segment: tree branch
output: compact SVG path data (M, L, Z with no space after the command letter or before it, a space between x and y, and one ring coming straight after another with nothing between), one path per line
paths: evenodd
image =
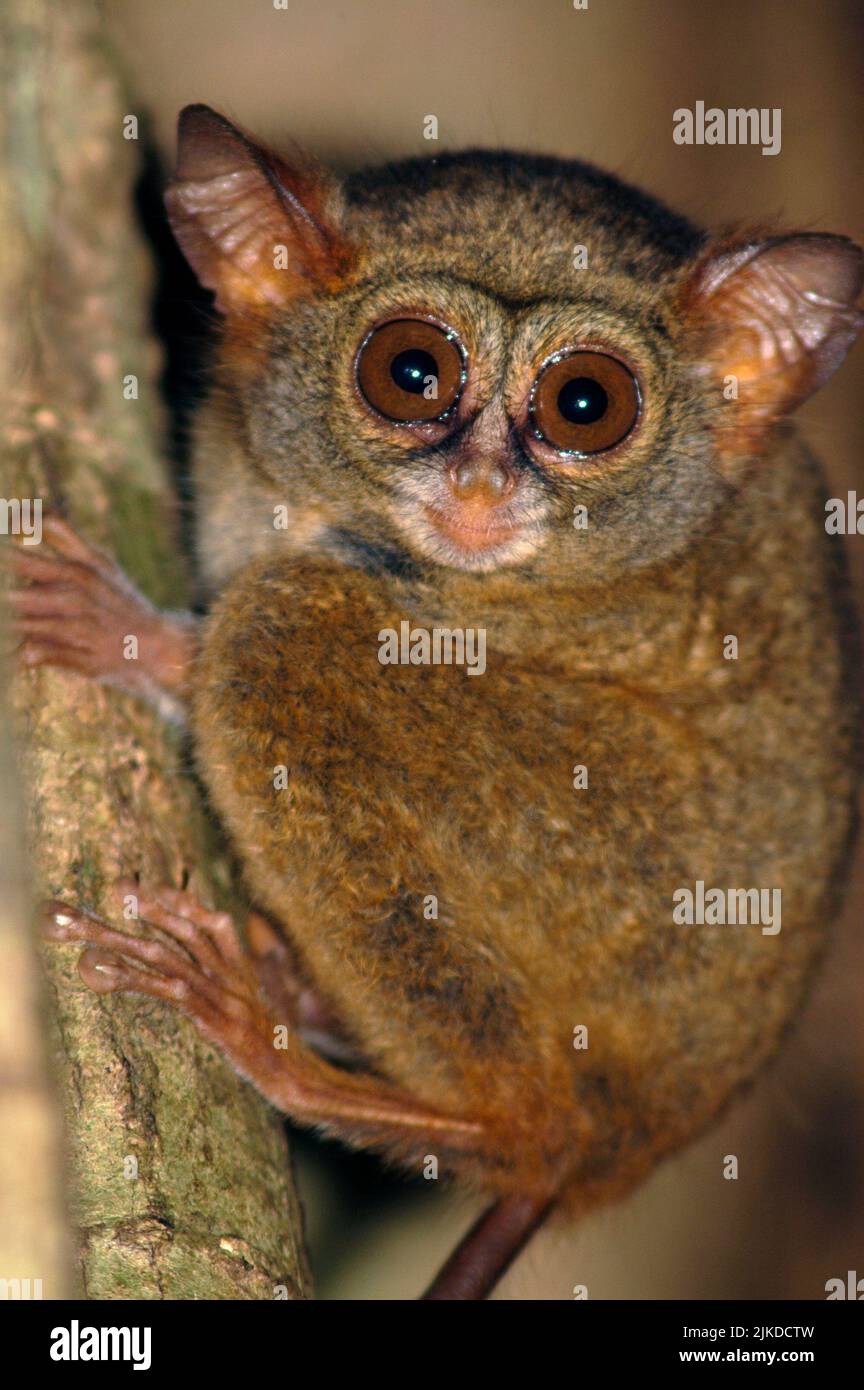
M123 136L124 94L101 31L97 8L86 0L7 0L0 20L5 116L0 157L0 406L3 498L39 499L113 554L156 603L178 604L185 593L170 491L160 456L163 422L155 382L160 353L147 331L149 263L132 215L132 190L139 146ZM50 947L45 957L53 1012L52 1037L62 1079L82 1288L89 1298L246 1299L307 1296L308 1273L299 1233L301 1226L281 1124L257 1094L239 1080L176 1014L144 1000L93 995L80 981L72 948ZM148 885L191 882L206 900L229 877L184 764L183 744L142 705L69 674L41 670L19 678L17 703L29 800L31 851L41 893L101 910L106 887L118 876L138 872ZM63 1293L60 1260L43 1291L49 1299ZM138 399L124 398L124 379L137 376ZM45 1202L45 1184L21 1201Z

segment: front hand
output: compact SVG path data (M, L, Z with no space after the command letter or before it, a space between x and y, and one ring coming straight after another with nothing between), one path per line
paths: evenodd
M190 613L161 613L141 594L113 559L80 538L64 521L51 516L43 522L43 542L38 546L15 545L11 553L11 565L22 586L11 590L12 630L18 641L18 660L26 667L49 665L72 670L157 702L164 694L181 703L187 697L189 672L196 645L196 621Z

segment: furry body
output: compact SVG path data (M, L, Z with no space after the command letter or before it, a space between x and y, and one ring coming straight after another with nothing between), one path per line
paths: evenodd
M198 767L242 860L251 894L292 947L265 944L261 989L228 921L172 889L150 899L156 925L174 944L118 933L83 910L51 905L49 936L90 943L80 968L91 987L150 993L183 1009L241 1072L293 1118L382 1152L414 1172L434 1153L444 1175L503 1201L478 1226L430 1296L480 1296L553 1203L577 1212L626 1190L659 1159L702 1131L769 1058L798 1010L844 884L857 775L855 636L836 539L825 534L825 483L786 417L838 367L861 325L862 252L845 238L812 233L711 238L643 194L581 163L484 152L413 161L337 181L265 150L206 107L182 113L178 175L166 198L176 237L225 318L196 444L199 568L209 611L201 632L158 614L61 522L50 529L56 561L22 561L32 581L20 604L32 658L129 681L122 634L142 630L153 676L190 701ZM381 634L402 626L485 632L485 673L454 664L382 665ZM699 886L782 902L776 927L675 920L676 894ZM304 1042L303 1021L332 1020L358 1072L335 1069ZM433 404L423 416L404 374L430 365ZM273 1048L278 1023L288 1024L285 1051ZM272 1009L281 971L285 1009Z
M702 1128L771 1053L799 1001L838 894L851 825L853 713L847 659L853 639L823 518L821 476L787 426L740 491L713 471L704 423L721 409L682 350L675 289L703 241L696 229L584 166L480 155L403 165L348 184L345 236L367 248L355 279L328 300L305 302L269 326L250 383L225 387L202 420L197 467L203 494L198 551L211 588L221 591L207 624L196 684L194 724L201 769L242 856L255 899L281 923L375 1072L440 1109L481 1117L496 1137L489 1153L454 1160L461 1175L487 1191L527 1191L547 1185L564 1163L569 1199L576 1207L621 1190L660 1156ZM536 506L558 519L583 502L592 515L588 530L552 529L524 561L491 574L445 570L412 551L386 511L408 489L388 456L371 476L367 456L376 452L338 373L322 380L319 365L386 307L416 301L459 323L490 395L564 334L615 337L641 362L656 403L628 460L559 479L535 478ZM408 618L414 626L485 627L488 671L476 681L454 666L381 667L376 635ZM693 883L781 888L784 916L778 939L753 926L673 926L672 892ZM591 270L575 273L561 247L589 244ZM280 503L292 519L286 533L266 524ZM725 635L738 636L739 660L723 659ZM275 766L288 768L289 790L273 791ZM588 767L589 787L573 789L575 764ZM588 1025L588 1050L572 1046L577 1024ZM428 894L438 898L438 920L423 916ZM251 449L237 447L239 416Z

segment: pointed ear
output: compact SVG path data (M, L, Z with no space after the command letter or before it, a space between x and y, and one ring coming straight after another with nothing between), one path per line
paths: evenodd
M353 260L351 249L339 232L340 200L337 182L306 158L289 163L253 143L245 134L204 104L185 107L179 116L177 173L165 195L169 221L185 256L203 285L216 292L217 307L227 314L287 302L300 295L334 287L344 278Z
M845 237L819 234L793 234L710 247L688 279L678 305L685 330L696 329L701 336L700 359L705 373L715 376L729 413L725 423L721 415L717 441L722 453L758 452L767 440L772 425L821 387L841 364L864 322L864 315L855 306L864 278L864 257L860 248Z

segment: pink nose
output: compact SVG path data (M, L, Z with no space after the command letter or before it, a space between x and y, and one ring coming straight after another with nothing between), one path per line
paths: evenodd
M461 501L485 502L490 505L504 501L511 493L515 485L515 479L511 469L504 464L479 458L465 458L451 469L451 483L454 494Z

